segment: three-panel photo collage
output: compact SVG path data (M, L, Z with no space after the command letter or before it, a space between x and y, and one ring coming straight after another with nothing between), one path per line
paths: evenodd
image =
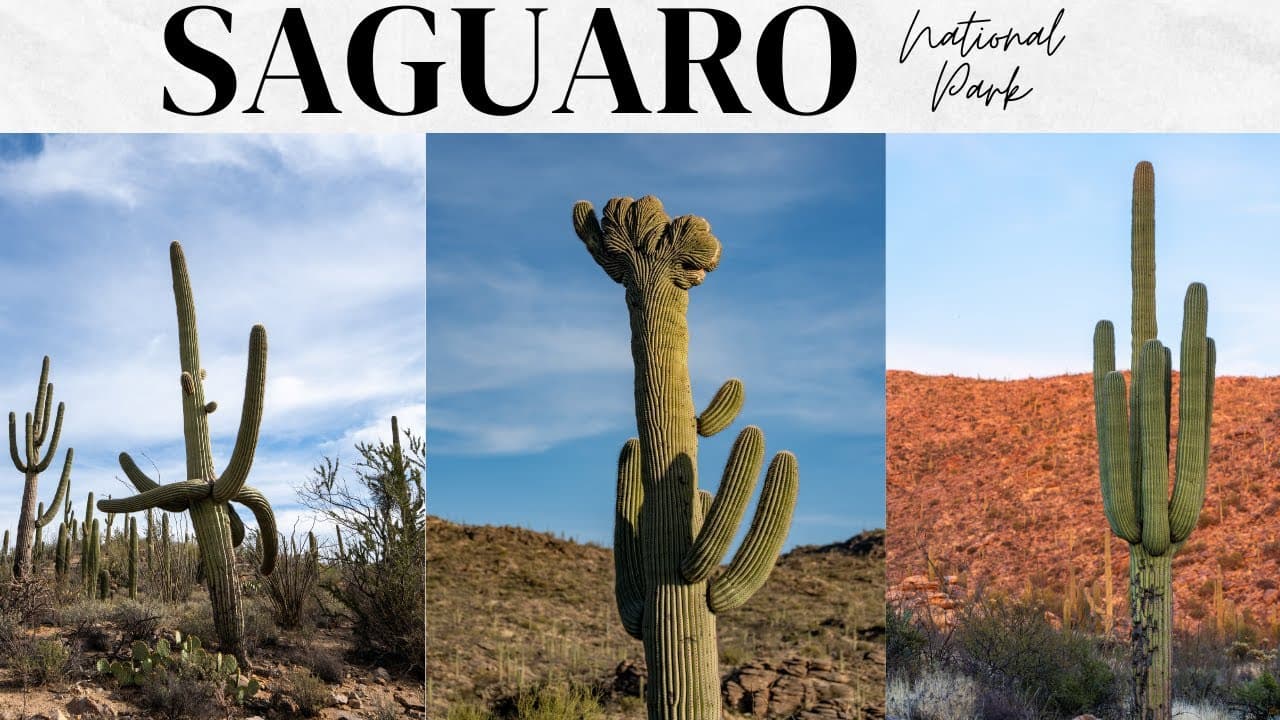
M1280 137L1271 135L495 134L361 135L0 135L0 409L9 411L10 482L0 484L0 718L647 720L1266 720L1280 714L1280 367L1280 241Z

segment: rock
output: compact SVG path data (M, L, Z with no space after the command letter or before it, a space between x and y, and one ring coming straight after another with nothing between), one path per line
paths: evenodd
M393 693L393 699L407 711L414 712L425 712L425 705L408 701L401 693Z
M80 696L67 703L66 710L72 715L78 715L88 718L114 718L116 714L115 710L104 701L87 696Z
M647 677L647 670L643 661L624 660L617 665L613 682L613 688L616 693L622 696L630 696L639 697Z
M270 703L271 707L285 715L290 716L297 715L300 711L298 703L292 698L277 690L272 694Z
M334 692L331 697L333 703L337 705L348 705L349 701L349 698L346 694Z
M53 715L45 714L36 714L27 716L27 720L69 720L69 717L60 709L55 709Z
M795 718L802 720L849 720L864 718L865 714L855 706L854 700L858 695L848 675L835 671L832 662L790 658L777 665L764 662L747 663L722 684L722 696L726 708L735 712L768 719Z
M348 700L346 704L349 708L354 709L362 709L362 703L361 699L357 696L353 694Z
M375 681L380 685L386 685L390 680L390 675L384 668L379 667L374 670L373 676Z

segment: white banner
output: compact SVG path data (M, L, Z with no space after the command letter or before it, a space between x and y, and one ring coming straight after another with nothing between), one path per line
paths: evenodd
M340 131L344 132L519 131L1273 131L1280 124L1279 13L1263 3L982 2L978 3L731 2L674 0L601 4L576 2L477 5L305 2L16 4L0 9L0 82L6 90L0 116L3 131Z

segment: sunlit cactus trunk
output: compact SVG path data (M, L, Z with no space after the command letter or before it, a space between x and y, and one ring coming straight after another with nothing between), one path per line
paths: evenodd
M1113 532L1130 544L1130 601L1133 690L1132 716L1144 720L1169 720L1172 716L1171 650L1173 621L1172 557L1194 530L1205 495L1216 356L1214 341L1207 337L1207 291L1201 283L1190 284L1185 295L1179 367L1180 377L1176 464L1171 496L1169 467L1172 370L1171 350L1156 340L1154 236L1154 174L1150 163L1142 162L1133 173L1131 390L1126 397L1125 376L1115 369L1114 329L1109 321L1099 321L1094 333L1094 387L1103 509Z
M250 331L249 355L241 420L230 461L220 475L214 472L207 417L218 408L216 402L205 402L203 383L206 374L200 363L194 302L182 247L176 242L169 246L175 303L177 309L180 369L179 382L182 399L187 479L163 486L146 476L127 453L119 454L121 468L140 494L128 498L100 500L96 507L105 512L138 512L156 508L172 512L189 511L213 611L215 629L222 651L234 655L243 667L250 667L244 644L244 621L239 590L236 580L234 548L244 539L245 528L229 502L240 502L253 512L264 540L261 572L268 576L274 567L277 545L274 515L264 495L245 484L256 448L263 407L267 350L265 329L259 324Z
M687 363L689 340L687 322L688 294L718 263L721 247L704 219L690 216L669 219L657 198L639 199L615 198L605 206L602 225L588 202L574 207L574 229L606 273L625 287L632 334L638 438L626 442L620 455L614 544L616 601L625 630L643 642L649 675L646 700L650 720L719 720L721 714L715 614L742 605L766 580L787 533L796 497L798 471L791 453L778 453L769 469L757 510L745 540L726 571L713 576L730 545L760 472L765 447L761 430L748 425L736 439L716 497L697 487L697 435L710 436L731 425L743 402L743 388L737 379L726 382L700 417L695 411Z

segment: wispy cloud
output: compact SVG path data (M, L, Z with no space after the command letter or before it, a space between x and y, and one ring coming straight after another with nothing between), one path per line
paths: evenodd
M421 136L48 136L38 151L0 156L0 216L9 233L0 250L0 290L0 342L14 351L0 359L0 410L28 411L42 354L51 355L57 396L67 402L63 444L76 446L73 493L123 494L114 455L122 450L150 458L164 480L184 475L175 323L167 246L175 238L184 244L196 302L207 396L220 404L210 421L216 462L225 462L238 426L250 325L267 326L269 347L266 413L251 482L288 513L299 512L293 490L322 454L350 453L353 441L387 436L389 414L400 413L402 426L423 432L425 409L424 167ZM0 504L13 508L22 483L0 483ZM0 510L0 524L13 524L12 514Z

